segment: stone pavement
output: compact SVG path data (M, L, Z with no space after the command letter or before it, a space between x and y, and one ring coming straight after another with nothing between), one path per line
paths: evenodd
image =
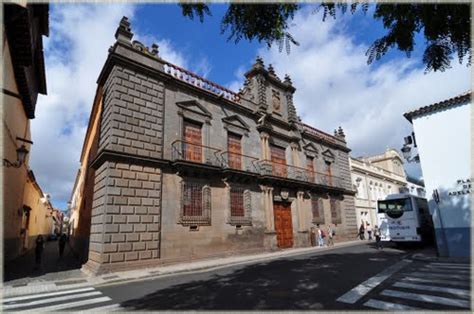
M9 282L5 283L2 289L3 296L7 297L32 293L49 292L88 286L101 286L130 281L135 281L160 277L180 273L203 271L234 265L244 264L270 260L321 251L327 251L343 247L358 245L364 245L368 242L357 240L355 241L341 242L329 247L315 247L290 249L251 255L241 255L209 260L203 260L144 269L111 273L98 276L87 275L78 270L63 272L56 278L50 279L46 275L32 280L31 277L27 284L20 285Z
M70 246L66 244L62 258L59 258L59 252L58 241L47 241L42 255L42 261L41 265L38 269L35 264L35 250L33 249L13 260L5 264L3 278L5 284L13 286L21 286L31 282L38 282L51 281L80 276L82 275L81 268L82 264Z

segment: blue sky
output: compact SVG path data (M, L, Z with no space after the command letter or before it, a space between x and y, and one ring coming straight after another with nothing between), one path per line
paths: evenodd
M411 133L411 126L402 116L406 111L457 95L470 88L470 68L453 61L453 68L443 73L425 73L421 58L425 41L417 35L417 44L411 58L396 50L390 52L383 59L367 66L365 53L370 44L385 33L380 21L372 20L373 6L365 16L361 11L353 15L349 14L321 22L321 13L312 14L313 5L306 5L295 15L290 31L302 45L292 48L291 54L279 53L277 45L270 50L263 44L243 40L236 44L227 41L228 33L220 35L220 21L226 9L226 4L211 4L212 17L206 16L204 23L183 17L177 4L53 4L50 13L50 37L44 39L48 95L39 97L36 117L32 122L32 135L34 143L31 154L31 165L43 190L51 194L54 206L64 209L69 198L79 164L80 153L95 92L97 78L107 56L107 48L113 44L115 31L122 16L129 16L135 37L149 47L154 42L158 43L160 56L170 62L177 64L236 91L241 87L244 73L259 55L263 57L266 65L272 63L277 74L283 77L286 73L290 75L296 88L295 105L303 121L330 133L339 126L343 127L353 156L378 154L390 147L399 149L403 142L403 137ZM418 165L406 164L407 171L418 177L421 173Z

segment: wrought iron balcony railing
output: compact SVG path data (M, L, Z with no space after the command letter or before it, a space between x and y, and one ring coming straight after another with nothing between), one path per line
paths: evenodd
M222 163L220 155L221 151L218 149L212 147L180 140L177 140L172 143L172 160L175 161L181 160L204 164L221 167Z
M223 152L216 148L180 140L177 140L172 143L172 161L187 161L197 163L210 165L226 169L233 169L263 175L289 179L327 186L340 188L344 188L344 182L343 178L325 173L310 171L308 169L275 162L268 160L259 160L258 158L228 151Z
M226 151L221 154L222 158L221 157L222 163L222 167L230 169L239 170L255 173L260 173L260 169L258 165L259 159L255 157L245 155L228 151Z
M285 178L313 183L328 186L334 187L343 188L343 178L323 173L316 172L303 168L270 161L271 160L264 160L259 162L260 173L263 175L267 175Z

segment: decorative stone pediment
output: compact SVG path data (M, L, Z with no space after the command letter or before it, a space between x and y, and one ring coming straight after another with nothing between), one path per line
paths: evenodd
M308 143L306 143L303 147L305 154L312 157L317 157L319 153L318 149L314 143L310 142Z
M240 117L236 115L231 115L233 116L226 117L222 119L222 120L224 124L224 128L228 128L230 126L234 127L239 128L247 132L250 131L250 128L246 122Z
M326 150L325 150L322 154L324 161L325 161L329 163L333 163L335 161L335 157L333 153L328 149Z
M190 101L185 101L177 102L176 105L181 108L185 110L186 110L212 118L212 114L201 104L198 101L194 100L188 100Z
M190 101L185 101L177 102L176 105L181 108L180 114L181 112L181 115L185 111L191 112L195 114L207 117L211 119L212 119L212 114L201 104L198 101L194 100L188 100Z

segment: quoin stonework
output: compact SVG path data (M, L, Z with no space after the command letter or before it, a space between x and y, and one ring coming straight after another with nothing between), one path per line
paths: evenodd
M311 246L310 230L319 224L324 228L329 224L336 224L337 236L341 240L356 236L357 230L349 165L349 151L343 130L339 128L331 135L302 123L293 104L294 87L289 76L280 79L270 64L267 68L259 57L245 75L244 87L236 93L161 59L158 46L147 47L132 39L133 35L128 20L124 16L115 34L116 38L98 80L98 86L81 158L81 167L71 199L77 238L84 238L90 232L86 270L97 273L205 258L288 248Z

